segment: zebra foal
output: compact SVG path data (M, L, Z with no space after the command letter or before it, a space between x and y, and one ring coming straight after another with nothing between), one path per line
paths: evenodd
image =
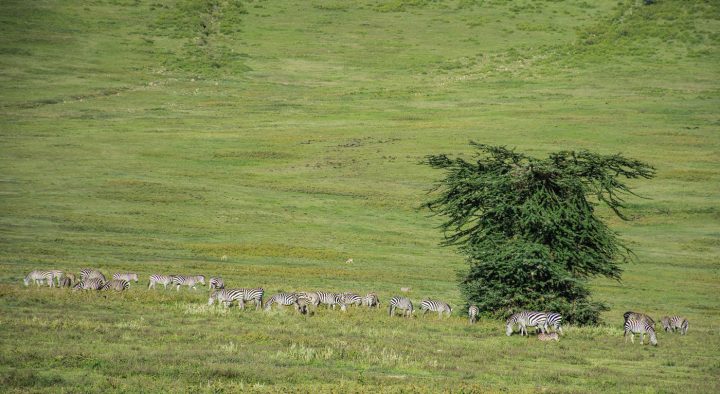
M683 317L679 316L665 316L661 318L661 324L663 328L667 332L671 331L676 332L678 329L682 335L686 335L688 328L689 323L687 319Z

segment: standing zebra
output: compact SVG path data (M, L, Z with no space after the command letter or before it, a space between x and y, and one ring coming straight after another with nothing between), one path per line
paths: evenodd
M124 291L128 289L129 287L129 283L127 280L123 279L114 279L104 284L101 290L105 290Z
M24 279L24 285L28 287L31 282L33 282L38 286L42 285L44 281L47 281L49 287L53 287L53 276L52 272L48 271L44 271L34 270L27 275Z
M116 273L111 277L115 280L124 280L129 282L131 281L138 282L138 275L135 273Z
M341 294L341 301L346 305L352 305L361 306L363 302L363 299L357 294L349 292L346 292Z
M373 307L379 308L380 306L380 301L376 293L372 292L366 295L363 299L363 305L364 305L370 308Z
M627 342L627 336L629 332L631 335L631 342L634 343L634 334L641 334L641 346L643 343L645 333L649 334L650 338L650 342L653 346L657 346L656 334L652 324L648 321L643 319L638 319L632 316L629 316L624 325L624 331L625 342Z
M420 308L423 313L423 317L428 311L438 312L438 316L442 317L443 312L446 312L448 317L451 315L452 309L449 304L441 301L435 300L430 300L426 299L421 302Z
M86 268L88 269L83 269L80 271L81 281L85 281L85 280L97 278L101 279L103 283L107 281L105 277L99 270Z
M177 285L176 290L179 292L181 285L186 285L194 290L197 290L195 286L199 283L205 286L205 277L202 275L190 276L178 275L173 277L173 284Z
M561 323L562 325L562 315L556 312L546 312L547 318L547 327L551 327L560 334L562 335L562 333L563 335Z
M219 304L223 303L225 307L231 306L232 302L238 300L238 307L240 308L241 301L243 298L245 289L220 289L212 291L207 305L212 305L215 300Z
M527 328L525 327L538 327L543 334L547 331L547 316L544 312L524 311L513 314L506 322L506 336L512 336L514 325L519 324L521 335L528 335Z
M624 320L626 321L630 318L635 318L633 319L647 321L654 329L655 324L654 320L649 316L646 314L629 311L628 311L624 313Z
M210 290L217 289L224 289L225 285L223 279L220 277L211 277L209 281L209 288Z
M688 328L688 324L689 326L688 320L683 317L679 316L665 316L661 318L661 324L663 328L666 332L680 330L681 335L686 335Z
M242 288L242 297L238 301L240 309L245 309L245 301L254 301L256 306L256 310L262 309L262 305L264 293L264 288Z
M475 305L471 305L468 309L469 320L471 324L473 324L477 322L479 313L479 308Z
M173 282L174 275L164 275L154 274L149 277L149 284L148 289L153 288L153 290L156 286L156 284L162 284L164 287L164 289L167 289L167 286L172 284Z
M339 305L341 310L344 311L346 310L346 306L342 299L340 294L319 291L317 292L318 298L318 303L326 305L330 308L335 309L336 305Z
M77 283L73 288L75 290L101 290L103 287L105 282L100 278L92 278L90 279L82 280Z
M48 272L51 272L55 281L56 281L58 287L60 287L61 283L60 283L64 275L63 271L57 270L51 270Z
M290 305L295 305L296 309L298 309L298 297L293 293L279 293L274 295L266 302L265 307L265 312L271 310L272 305L275 304L287 306Z
M410 299L406 297L395 296L390 299L389 304L389 315L392 316L394 315L396 309L405 311L403 313L406 317L410 317L413 312L413 305Z

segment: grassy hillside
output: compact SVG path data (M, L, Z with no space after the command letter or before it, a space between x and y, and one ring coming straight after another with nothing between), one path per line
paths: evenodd
M719 391L720 197L720 6L715 2L660 1L648 7L640 1L319 1L2 1L0 11L0 380L8 391L223 391L332 392L425 391L714 392ZM464 262L453 250L439 247L438 221L417 209L438 173L417 164L424 155L441 152L470 154L467 140L508 145L538 156L562 149L590 149L604 153L621 152L657 166L658 177L633 185L643 197L629 200L630 223L601 212L636 252L638 262L626 265L622 283L597 279L594 296L612 306L600 328L570 328L558 345L504 336L502 322L488 319L470 327L459 309L449 320L388 318L386 310L318 311L314 316L298 317L291 310L268 313L207 308L205 292L146 291L149 273L221 274L230 286L263 286L268 293L307 289L377 291L383 301L409 286L413 301L432 296L461 306L454 273ZM35 267L75 271L85 267L141 273L142 282L121 296L22 288L22 277ZM682 314L691 321L687 338L661 333L657 349L622 343L621 314L630 308L653 315Z

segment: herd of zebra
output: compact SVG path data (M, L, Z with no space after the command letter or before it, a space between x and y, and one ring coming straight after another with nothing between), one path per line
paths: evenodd
M346 311L348 306L364 306L370 308L380 308L380 299L374 291L363 296L350 292L338 293L321 291L307 292L285 292L272 295L263 305L264 288L226 288L222 277L212 277L209 281L210 295L208 305L216 303L229 307L236 301L239 309L245 309L245 302L253 302L256 309L270 310L273 305L292 306L301 314L307 314L309 306L317 308L321 305ZM24 279L25 287L33 283L39 286L47 283L49 287L70 287L74 290L105 290L124 291L128 289L131 281L138 282L138 275L134 273L114 273L110 281L97 269L81 269L79 281L74 274L56 270L30 272ZM563 335L561 314L554 312L545 312L523 311L512 315L506 322L506 335L511 337L517 325L522 336L529 336L527 327L535 328L538 338L542 341L559 340L559 335ZM641 345L644 340L644 335L648 334L651 345L657 345L654 320L646 314L629 311L624 314L624 336L627 343L628 333L633 343L635 334L641 334ZM165 288L175 286L177 291L183 286L196 290L198 284L205 285L205 276L165 275L150 275L148 289L155 289L157 284L161 284ZM414 306L409 298L402 296L394 296L389 301L388 313L391 317L399 312L404 316L409 317L414 313ZM425 299L419 306L424 316L428 311L437 312L439 317L451 315L453 309L447 302ZM688 331L688 320L679 316L665 316L660 320L664 331L678 331L684 336ZM469 323L476 323L480 313L478 306L471 305L468 309Z

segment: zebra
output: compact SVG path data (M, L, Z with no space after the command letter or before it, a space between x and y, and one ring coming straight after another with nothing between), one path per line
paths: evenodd
M389 304L389 315L392 316L394 315L396 309L403 310L403 314L407 317L410 317L413 312L413 305L410 299L407 298L407 297L395 296L390 299Z
M296 309L299 309L298 298L294 293L279 293L274 295L267 301L263 310L267 311L271 310L272 305L275 304L287 306L290 305L295 305Z
M53 287L53 275L51 271L44 271L34 270L27 275L24 279L24 285L28 287L31 282L33 282L38 286L42 285L44 281L47 281L49 287Z
M66 276L62 278L61 282L60 287L68 287L68 288L72 287L73 281L70 277Z
M172 283L178 286L175 289L179 292L181 285L186 285L194 290L197 290L195 286L199 283L205 286L205 278L203 275L189 276L178 275L173 277Z
M107 281L105 277L99 270L86 268L88 269L83 269L80 271L81 281L84 281L88 279L98 278L105 282Z
M163 285L165 290L166 288L167 290L167 286L172 284L174 279L175 275L164 275L154 274L149 277L149 284L148 289L152 288L154 289L158 283Z
M300 299L307 301L307 303L316 307L318 306L320 302L318 293L316 292L295 292L296 296Z
M654 328L655 327L655 323L653 319L649 316L646 314L629 311L628 311L624 313L624 320L627 321L631 317L637 320L643 320L649 322L653 327Z
M541 341L551 341L553 340L557 342L559 341L559 336L557 332L552 332L554 333L539 333L537 338Z
M627 342L627 336L629 332L631 335L631 342L634 343L634 334L641 334L641 346L643 343L645 333L649 334L650 342L653 346L657 346L657 340L655 331L652 324L648 321L643 319L638 319L630 315L624 324L624 331L625 342Z
M428 311L438 312L438 316L442 317L443 312L446 312L448 317L452 314L452 309L449 304L441 301L435 300L430 300L426 299L421 302L420 309L423 313L423 317Z
M475 305L471 305L468 309L469 320L471 324L473 324L477 322L479 313L479 308Z
M341 310L344 311L346 310L346 306L340 294L333 293L321 291L317 292L318 298L318 303L327 305L329 309L331 306L334 310L337 304L339 305Z
M128 289L129 287L129 281L128 281L124 279L114 279L104 284L101 290L105 290L124 291Z
M233 303L231 302L238 300L238 307L240 307L240 303L244 296L245 289L219 289L212 291L207 305L213 305L214 301L218 301L218 304L224 304L227 308Z
M262 309L262 305L264 293L264 288L242 288L242 298L238 300L239 306L242 309L244 309L246 301L254 301L256 306L256 310Z
M689 326L688 320L683 317L679 316L663 316L660 321L663 328L666 332L680 330L681 335L686 335L688 328L688 324Z
M102 289L105 283L101 278L92 278L90 279L82 280L77 283L73 288L75 290L98 290Z
M352 305L361 306L363 302L363 298L361 297L357 294L349 292L346 292L341 294L341 300L343 304L348 305Z
M561 323L562 323L562 315L556 312L546 312L547 318L547 322L546 327L551 327L561 335L563 334Z
M373 307L379 308L380 306L380 301L376 293L372 292L366 295L363 299L363 305L364 305L370 308Z
M526 326L534 327L538 327L543 334L547 331L547 316L544 312L523 311L513 314L506 322L506 336L512 336L514 325L519 324L521 335L528 335Z
M209 281L209 288L210 290L217 289L224 289L225 285L223 279L220 277L211 277Z
M138 275L135 273L116 273L111 277L115 280L125 280L129 282L131 281L138 282Z
M57 282L57 286L60 287L61 285L61 279L62 279L64 275L63 271L57 270L52 270L48 271L51 272L55 281Z

